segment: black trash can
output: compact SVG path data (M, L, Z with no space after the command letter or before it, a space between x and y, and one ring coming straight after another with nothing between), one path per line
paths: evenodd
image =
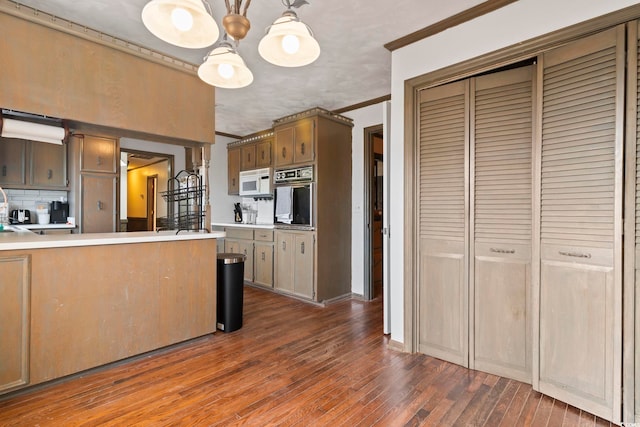
M225 332L232 332L242 327L243 311L243 297L244 263L246 255L237 253L219 253L217 256L217 328Z

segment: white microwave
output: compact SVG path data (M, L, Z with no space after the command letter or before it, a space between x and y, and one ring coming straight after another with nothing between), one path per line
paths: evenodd
M239 191L240 196L261 196L272 195L271 184L271 168L261 168L263 169L258 169L246 171L241 171L239 175L239 182L240 186Z

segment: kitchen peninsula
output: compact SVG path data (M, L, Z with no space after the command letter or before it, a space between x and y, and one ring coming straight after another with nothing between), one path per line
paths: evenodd
M15 226L11 232L0 232L0 325L0 394L58 378L214 332L216 325L216 240L225 236L222 232L202 233L166 231L148 232L51 235L38 235Z

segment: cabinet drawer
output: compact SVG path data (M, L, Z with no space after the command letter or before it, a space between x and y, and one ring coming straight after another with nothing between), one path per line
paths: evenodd
M264 241L273 242L273 230L262 230L258 229L256 230L255 231L255 238L253 238L257 241Z
M229 238L244 239L249 240L253 240L253 229L249 229L230 227L226 227L226 237Z

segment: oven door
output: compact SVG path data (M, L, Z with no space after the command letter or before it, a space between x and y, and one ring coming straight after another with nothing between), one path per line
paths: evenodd
M274 205L276 209L276 213L274 217L274 224L284 226L314 228L313 183L278 186L274 194ZM289 212L285 212L285 206L289 208ZM278 201L278 194L280 194L280 204ZM286 200L281 199L285 194Z

